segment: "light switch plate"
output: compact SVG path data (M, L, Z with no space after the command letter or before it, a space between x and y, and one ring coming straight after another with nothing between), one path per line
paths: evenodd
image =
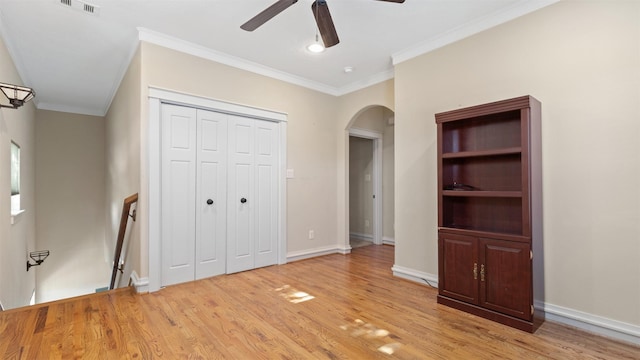
M286 172L286 177L287 179L291 179L294 178L294 169L287 169Z

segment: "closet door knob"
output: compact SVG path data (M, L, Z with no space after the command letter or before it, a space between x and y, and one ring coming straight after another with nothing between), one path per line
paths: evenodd
M246 204L247 200L246 198L242 198L241 197L240 202L244 204L245 202Z
M205 202L209 205L211 205L215 202L211 199L209 199Z

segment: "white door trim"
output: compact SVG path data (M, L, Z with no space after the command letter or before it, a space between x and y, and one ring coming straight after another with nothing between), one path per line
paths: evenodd
M149 293L161 289L161 190L160 186L161 174L161 146L160 142L161 134L160 120L161 114L161 104L166 103L181 105L213 111L270 121L278 123L280 134L280 148L279 175L278 179L279 189L278 264L286 264L286 258L286 149L287 117L286 113L222 101L204 97L156 87L149 87L148 92L149 101L148 152L149 156L148 161L148 197L147 202L149 211L148 234Z
M366 129L354 128L349 128L349 136L350 136L373 140L373 187L374 191L373 208L373 243L380 245L383 243L382 238L383 231L382 227L383 223L383 206L382 201L383 197L382 188L382 145L383 135L381 133ZM347 185L347 198L349 198L349 190ZM346 244L349 244L349 239L347 237Z

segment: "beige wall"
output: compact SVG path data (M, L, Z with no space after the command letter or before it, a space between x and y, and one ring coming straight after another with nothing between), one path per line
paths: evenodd
M104 248L105 232L105 123L103 117L73 114L42 110L36 110L36 167L37 171L36 188L37 248L50 250L51 256L37 270L36 302L46 302L91 293L101 287L108 286L111 268L105 260Z
M18 109L12 109L4 108L0 109L0 263L0 302L5 309L28 305L35 286L35 281L37 270L26 271L27 252L36 250L35 241L36 230L35 225L35 110L33 101ZM14 141L21 146L21 206L26 211L16 217L15 224L11 225L10 204L10 142ZM2 82L19 85L24 85L7 50L4 41L0 37L0 71ZM1 99L2 104L7 104L6 99Z
M105 131L106 135L106 227L105 252L108 262L112 264L124 198L140 191L141 175L141 84L141 56L139 48L134 56L106 115ZM125 266L124 276L120 278L120 285L126 286L130 275L133 270L142 277L147 272L146 265L147 254L141 254L139 237L141 231L140 218L146 216L143 211L139 211L138 221L134 222L129 221L130 231L123 247Z
M640 1L573 1L559 3L456 43L397 65L395 83L396 95L396 265L436 275L437 269L436 128L433 114L443 111L528 94L542 101L544 210L545 303L640 326L640 186L640 57Z

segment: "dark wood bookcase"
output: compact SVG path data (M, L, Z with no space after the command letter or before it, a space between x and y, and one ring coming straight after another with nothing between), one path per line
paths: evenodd
M523 330L533 332L543 320L543 313L534 311L534 301L544 301L542 234L542 187L540 102L530 96L515 98L436 114L438 141L438 226L439 286L438 303L443 304Z

